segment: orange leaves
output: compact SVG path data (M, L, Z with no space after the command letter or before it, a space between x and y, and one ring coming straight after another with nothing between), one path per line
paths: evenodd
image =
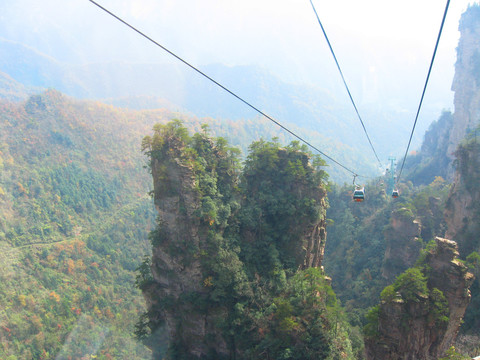
M115 317L115 315L111 312L110 308L107 308L105 311L105 316L110 319L114 319Z
M22 195L28 195L28 190L24 188L24 186L19 182L17 182L17 189L21 196Z
M41 331L39 330L43 328L43 322L41 318L38 315L34 314L29 319L31 323L36 330L37 331Z
M7 327L2 325L1 328L8 334L6 335L10 337L12 333L10 328Z
M75 270L75 263L72 259L68 259L67 262L68 269L67 270L68 274L73 274L74 268Z
M80 307L72 307L71 309L74 314L78 316L79 315L83 312L82 311Z
M50 299L51 299L58 303L60 302L60 295L58 295L55 291L51 291L49 295Z

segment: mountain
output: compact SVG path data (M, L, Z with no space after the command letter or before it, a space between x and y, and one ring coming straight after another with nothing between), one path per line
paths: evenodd
M27 87L18 82L13 79L8 75L4 73L0 72L0 99L4 99L14 101L18 101L27 100L28 96L39 92L40 90L39 88Z
M165 123L178 117L193 131L202 131L201 123L205 124L217 135L228 135L246 150L249 139L256 140L266 133L274 133L279 130L264 120L221 121L191 117L163 109L136 111L88 100L76 100L55 90L48 90L19 101L0 100L0 229L1 265L0 307L9 311L0 313L1 357L50 358L64 354L75 354L79 357L94 354L129 359L148 358L148 350L136 342L131 335L144 306L139 293L135 288L136 269L150 252L147 233L154 225L154 207L146 195L151 188L148 171L143 168L146 162L141 152L142 137L157 123ZM9 343L12 338L22 344L14 347ZM311 136L322 138L321 134L312 132ZM285 140L285 134L278 133L280 140Z
M434 181L436 177L440 176L445 179L452 181L453 177L450 171L452 164L452 160L449 151L449 137L454 126L454 115L450 112L445 111L438 120L433 122L425 133L423 142L419 151L409 155L405 162L405 167L406 179L412 181L416 186L423 185L427 185Z
M366 345L367 359L381 359L390 360L402 357L412 359L439 359L447 352L457 335L466 308L470 301L470 295L469 288L474 278L473 274L468 272L468 267L459 260L456 242L437 237L434 244L429 248L415 266L409 269L399 276L393 284L385 288L381 294L382 302L369 313L370 320L366 327Z
M460 111L446 112L430 127L420 152L408 159L405 180L399 184L400 198L392 199L385 191L385 178L366 180L366 201L354 204L350 176L314 157L284 132L184 69L173 65L115 63L82 65L68 64L12 41L1 41L0 160L0 358L96 358L143 359L155 357L203 356L213 358L333 358L364 359L364 338L371 358L384 357L385 343L395 352L410 351L440 357L453 344L468 298L469 272L479 276L477 213L478 153L475 118L465 121L462 115L477 114L474 56L477 6L472 6L462 25L469 46L459 46L459 73L464 65L468 70L456 80L455 91ZM349 167L376 173L357 122L332 94L319 88L288 85L259 68L212 65L203 67L274 116L296 118L287 125ZM472 296L456 348L462 339L473 339L460 351L478 356L478 278L471 285ZM372 131L386 143L391 142L395 114L384 114L382 105L374 117L386 119ZM454 183L450 185L450 139L457 125L468 137L457 140ZM378 336L380 351L368 346L372 334ZM40 90L35 86L57 88L83 99L75 99L57 90ZM398 339L416 339L397 348ZM328 184L328 175L337 183L349 180L343 185ZM108 101L86 100L99 94ZM446 277L458 286L444 286ZM430 346L432 351L418 348L419 343ZM153 200L147 198L153 184Z
M117 106L126 106L152 108L162 105L173 111L187 112L196 116L230 120L251 119L258 117L258 113L183 64L134 63L120 62L82 64L64 63L21 44L2 39L0 43L0 70L25 85L56 89L68 95L80 98L101 99ZM220 64L209 64L199 69L251 104L288 127L297 126L308 132L314 130L335 142L345 144L366 155L366 162L360 162L358 168L366 168L366 173L372 173L371 169L377 167L374 156L365 138L362 127L344 89L340 91L329 88L329 80L314 86L288 83L272 75L268 70L253 66L228 66ZM401 106L372 105L368 103L358 105L373 142L381 152L381 157L400 152L405 144L391 140L391 133L400 138L403 133L407 139L411 125L405 121L406 110ZM139 102L139 98L148 98L152 100ZM415 134L417 142L421 135Z
M350 359L353 355L346 325L337 314L340 310L324 273L320 270L326 238L326 174L320 162L296 142L282 148L278 142L259 141L252 144L243 171L239 167L238 153L224 140L211 138L205 133L190 134L178 121L155 127L153 135L145 138L143 144L149 157L154 186L154 199L158 214L157 226L151 234L153 256L142 265L140 286L149 308L141 318L137 333L152 350L154 358L224 359L273 358L309 359L334 358L342 354Z
M0 242L1 250L0 325L0 358L51 358L71 356L79 358L97 353L107 358L142 359L148 358L150 352L132 338L135 322L144 307L140 295L134 290L135 270L149 250L146 242L147 232L154 222L154 211L146 193L149 188L139 148L139 133L148 129L150 125L129 122L126 114L99 103L75 101L55 91L51 90L18 103L0 100Z
M454 105L455 105L454 120L454 124L449 137L447 154L451 160L454 158L454 153L457 147L468 132L472 131L479 125L480 113L480 45L479 37L480 33L479 23L480 15L480 7L477 5L471 5L461 18L459 28L461 35L457 49L457 61L455 65L455 76L453 81L452 88L455 92ZM453 175L453 166L449 169L451 177Z
M367 183L367 200L360 206L350 203L351 187L334 187L329 196L330 207L328 215L331 220L324 262L326 271L334 279L331 285L351 315L351 324L359 324L362 314L367 321L366 329L369 358L395 358L401 354L422 358L437 358L443 356L459 356L454 348L448 349L453 340L457 350L472 356L478 356L478 282L479 266L477 233L478 213L476 209L478 174L478 147L476 137L478 126L473 115L478 111L478 93L473 68L476 49L480 47L477 37L472 36L478 29L480 7L474 4L462 17L462 36L458 50L457 74L455 84L455 113L444 112L425 134L423 145L418 153L408 157L405 166L406 180L399 183L401 197L390 201L384 194L385 178ZM446 298L455 292L460 298L448 300L449 320L457 324L452 327L450 322L429 329L433 309L431 297L445 277L441 275L437 280L429 278L438 270L448 270L450 276L459 276L455 283L461 288L442 289ZM416 279L410 283L419 285L425 276L427 288L414 290L416 298L411 303L404 297L402 281ZM425 267L425 260L438 255L438 247L443 248L440 252L446 263L433 271L431 264ZM453 139L457 139L454 153L451 152ZM463 325L458 330L459 316L463 317ZM397 325L400 320L407 324L406 329ZM370 305L372 311L364 313ZM450 344L444 343L446 338Z
M480 302L480 268L479 263L480 243L477 235L479 231L480 209L477 204L477 200L480 199L480 193L477 186L480 176L478 169L478 161L480 154L480 147L474 134L471 134L461 142L455 154L457 159L456 166L455 178L446 206L445 216L447 227L446 235L447 237L457 240L460 254L470 265L476 277L472 287L472 304L467 310L464 321L464 333L475 333L480 324L478 311Z
M479 123L480 113L480 57L479 27L480 9L478 5L471 5L461 18L459 28L461 35L457 49L457 60L455 66L455 74L452 85L454 93L454 113L445 111L439 119L431 124L425 135L421 150L407 158L405 166L407 177L416 184L427 184L433 180L435 176L441 176L449 181L453 181L455 174L455 161L457 149L466 136L471 136L476 134Z

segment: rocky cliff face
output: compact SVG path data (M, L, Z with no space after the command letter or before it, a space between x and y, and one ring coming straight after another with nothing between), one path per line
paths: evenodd
M378 322L375 335L366 341L367 359L390 360L438 359L450 347L458 332L463 315L470 299L469 287L473 280L473 275L467 271L466 266L458 260L458 253L456 243L449 240L436 237L436 247L427 251L422 269L423 275L418 271L409 273L405 276L400 278L388 292L386 288L382 294L383 299L378 309Z
M454 115L454 123L449 135L447 153L451 160L454 161L454 153L458 145L468 132L474 129L479 125L480 113L480 6L472 4L462 16L459 27L461 35L457 49L457 61L455 67L455 74L452 86L452 90L455 92L454 99L455 110ZM453 178L454 171L452 166L449 171L449 179Z
M457 149L456 172L454 181L446 204L445 213L445 220L447 225L446 236L457 240L461 257L466 259L472 269L476 267L469 261L469 257L474 256L476 252L480 252L480 239L478 235L480 231L480 192L478 186L480 182L480 144L474 135L464 139ZM466 332L470 332L477 333L480 325L480 319L478 311L480 303L480 284L478 278L472 286L472 301L466 313L463 328Z
M413 266L420 252L422 245L419 239L421 231L421 225L406 208L402 208L392 213L390 220L390 225L384 232L385 240L387 244L382 269L382 276L387 279L392 280L400 273L412 266Z
M160 243L153 247L152 264L151 268L153 281L149 287L144 290L144 296L147 302L147 306L151 313L156 315L151 320L164 324L163 328L168 334L168 339L184 347L185 351L196 357L206 354L211 348L216 349L219 355L228 353L226 343L214 328L215 318L222 315L222 309L218 308L206 313L195 308L191 303L182 301L182 297L195 294L199 298L205 295L209 289L203 285L204 277L199 256L195 256L195 249L205 249L208 230L208 224L202 223L195 213L201 206L198 194L195 190L195 178L192 167L185 164L177 157L162 162L154 159L152 163L152 174L154 181L154 197L158 215L159 229L162 233ZM152 358L159 358L160 354L156 354L153 346L154 353ZM163 304L167 301L170 306Z
M480 117L480 5L471 5L462 16L459 27L461 34L457 51L457 61L455 71L455 76L452 88L455 92L455 106L454 121L448 142L448 156L455 161L456 167L451 167L450 174L454 179L453 186L447 204L445 216L447 227L446 237L457 239L462 256L467 256L471 251L480 249L468 245L472 236L478 230L478 213L475 209L480 197L477 184L480 179L479 167L480 163L479 156L480 152L479 143L480 131L476 131Z
M303 261L299 268L306 269L312 267L321 267L324 255L326 242L326 219L324 218L317 223L305 229L305 233L304 237L306 246L304 248L304 252ZM323 199L323 206L326 206Z
M465 139L460 145L455 153L457 157L455 178L447 203L445 213L445 218L447 226L446 236L452 238L458 239L459 249L463 257L467 256L473 251L480 251L480 242L478 239L478 233L480 230L480 206L478 205L480 200L480 192L478 186L480 179L480 142L474 136L469 139Z
M261 340L270 323L263 321L260 337L249 318L256 312L262 313L271 303L256 309L257 303L281 294L286 285L286 271L321 266L326 238L325 223L326 193L324 188L313 179L314 173L307 156L297 151L268 148L262 156L246 165L250 172L245 177L247 195L242 197L233 157L228 157L224 147L206 136L197 134L188 144L181 139L183 130L176 124L161 127L152 139L146 140L144 145L149 149L150 163L154 185L154 200L158 215L158 226L151 236L153 251L148 281L142 281L140 286L147 303L147 324L150 329L146 344L152 348L154 358L225 359L243 355L243 351ZM277 171L266 171L262 161L272 166L272 161L276 161ZM243 321L248 325L250 334L244 334ZM306 172L313 176L308 181L303 177ZM261 294L256 294L256 287L261 288ZM271 315L268 321L277 319Z

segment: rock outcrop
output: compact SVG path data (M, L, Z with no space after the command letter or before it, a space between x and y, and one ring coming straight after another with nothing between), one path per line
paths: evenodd
M326 240L326 218L320 219L317 223L306 229L304 236L305 242L303 261L300 267L302 269L306 269L312 267L316 267L320 268L322 265L325 250ZM324 203L324 199L322 199L323 206L327 206Z
M399 274L408 268L413 266L422 248L422 244L419 240L421 229L421 224L413 218L413 214L407 208L402 208L392 213L390 220L390 224L384 232L385 241L387 245L382 268L382 276L387 279L392 280Z
M149 319L162 325L162 330L167 333L168 341L174 341L184 347L184 351L195 357L200 357L213 349L220 355L228 353L226 343L214 327L215 320L218 316L222 316L222 308L217 308L206 314L195 309L189 302L182 301L182 297L194 294L200 298L202 293L206 293L209 289L203 285L204 278L202 272L200 258L195 256L194 249L204 249L209 225L203 224L195 213L201 206L198 194L195 190L195 178L192 167L185 164L178 157L161 162L153 158L151 169L154 181L154 195L155 205L158 212L159 231L163 234L159 236L159 242L153 246L152 264L151 269L153 281L144 291L144 295L150 314L156 314ZM156 347L152 345L153 358L160 358L159 354L155 354Z
M480 190L478 186L480 182L480 144L475 137L469 136L459 146L456 152L456 170L455 179L445 206L445 220L447 227L445 237L456 239L461 257L466 260L469 265L478 277L478 273L473 263L467 260L472 256L480 252ZM472 300L465 316L465 322L463 328L466 332L476 332L480 325L480 319L478 315L478 311L480 303L480 284L478 278L472 285Z
M370 337L366 342L367 359L386 360L432 360L440 358L451 345L457 335L464 312L470 300L470 294L469 287L473 280L473 275L467 271L466 266L457 259L458 254L456 242L437 237L435 247L427 252L422 269L426 279L427 288L420 291L413 284L424 279L405 278L401 288L395 293L388 294L382 293L383 300L378 309L378 322L375 336Z
M468 132L474 129L479 125L480 113L480 6L472 4L462 16L459 27L461 35L457 49L457 61L455 65L455 74L451 90L455 91L454 100L455 109L453 126L449 133L447 153L453 164L454 154L459 144ZM454 171L453 166L451 166L449 172L449 179L453 179Z
M480 251L480 241L478 240L480 213L480 191L478 187L480 179L480 139L478 143L474 137L466 140L460 144L456 152L457 162L455 179L447 201L445 212L445 219L447 226L446 237L458 239L460 252L463 257L467 256L473 251Z
M252 323L257 320L244 319L271 305L274 310L273 298L286 289L287 273L321 266L326 240L326 194L306 154L292 149L270 148L246 165L251 170L244 178L245 194L240 187L236 158L230 157L223 147L204 134L189 138L183 134L187 131L177 123L158 127L154 136L143 141L148 151L154 186L154 201L158 214L158 226L151 234L153 253L150 263L150 274L143 266L144 279L139 282L148 307L142 332L146 344L153 350L153 358L224 359L241 358L242 352L255 347L255 342L263 338L266 327L275 320L272 316L261 324L262 328L257 331ZM259 310L256 302L265 300L266 295L271 298ZM234 333L241 326L248 326L248 330L239 330L240 334ZM265 171L262 160L272 168ZM255 294L259 286L261 294Z

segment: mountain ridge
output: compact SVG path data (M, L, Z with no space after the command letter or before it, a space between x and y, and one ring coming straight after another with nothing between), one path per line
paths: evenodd
M186 111L201 117L205 116L229 120L252 119L259 114L182 64L137 64L125 62L117 62L82 65L63 63L18 43L0 40L0 53L4 55L0 61L0 70L26 85L31 85L55 88L71 96L82 98L109 99L104 101L121 106L129 106L132 102L127 100L123 103L117 99L141 96L152 96L160 98L160 103L172 110ZM199 68L232 91L286 126L293 124L311 130L320 130L325 135L370 155L371 151L366 140L358 141L362 131L360 124L344 90L338 93L326 88L327 84L306 85L290 84L271 74L268 70L252 66L235 66L231 67L219 64L211 64ZM402 145L391 141L385 135L392 131L405 133L409 132L409 125L401 120L405 115L404 110L399 109L392 111L382 106L360 106L368 130L377 147L389 153L401 152ZM21 65L15 64L15 59L11 54L22 60ZM420 135L415 135L413 140L418 142ZM375 163L372 153L370 164Z

